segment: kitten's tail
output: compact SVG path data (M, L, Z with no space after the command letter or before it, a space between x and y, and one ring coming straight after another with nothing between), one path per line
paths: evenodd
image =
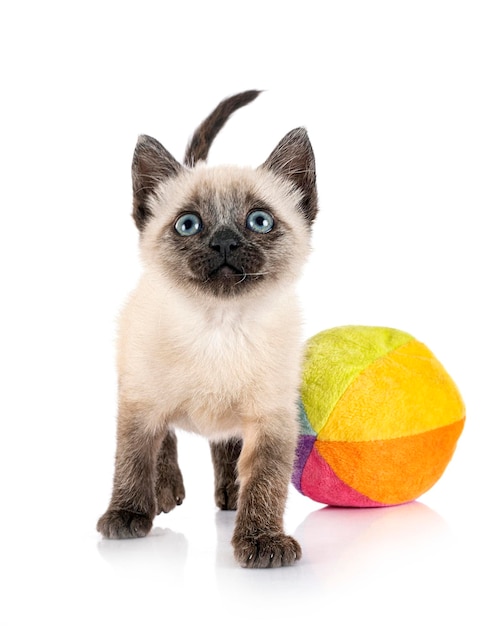
M252 102L261 92L257 90L249 90L230 97L222 101L214 110L199 126L194 133L186 148L184 160L184 164L192 168L198 160L206 160L211 146L214 139L232 114L238 109Z

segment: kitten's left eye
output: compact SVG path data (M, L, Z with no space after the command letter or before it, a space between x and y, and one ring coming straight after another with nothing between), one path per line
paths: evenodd
M271 231L274 225L274 219L272 215L268 212L263 210L256 210L249 213L247 217L246 224L247 228L257 233L265 234Z
M200 217L196 214L191 213L187 213L180 216L175 223L174 227L178 234L182 236L191 236L196 234L201 231L202 225L202 221Z

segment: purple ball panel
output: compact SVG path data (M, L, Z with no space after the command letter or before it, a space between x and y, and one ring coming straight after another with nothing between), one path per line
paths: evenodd
M315 442L317 438L315 435L300 435L298 441L296 452L296 458L293 470L292 481L297 490L301 492L301 479L304 468Z

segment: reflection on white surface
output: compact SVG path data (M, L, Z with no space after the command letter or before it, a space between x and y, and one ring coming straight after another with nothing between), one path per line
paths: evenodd
M427 506L419 502L413 502L401 506L366 509L340 509L327 507L310 513L297 530L297 535L304 546L307 562L317 583L324 587L349 586L355 582L374 580L383 573L392 578L407 570L419 572L423 565L423 559L433 551L444 548L451 539L447 525L441 517Z
M134 567L135 571L139 571L146 576L158 575L159 571L165 573L171 571L175 574L177 579L181 576L186 562L188 549L188 543L183 533L176 533L168 529L154 527L148 536L139 540L124 540L120 541L103 539L98 542L97 546L100 556L118 572L126 572L130 567Z

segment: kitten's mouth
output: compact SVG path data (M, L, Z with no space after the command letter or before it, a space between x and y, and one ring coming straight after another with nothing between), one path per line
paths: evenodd
M211 272L210 276L213 278L217 278L226 280L229 279L234 279L238 277L245 280L246 274L243 270L236 267L224 261L221 265Z
M201 287L217 296L235 296L247 291L260 283L266 272L255 272L248 270L241 265L235 265L225 259L203 274L198 281Z
M249 273L242 267L237 267L226 260L210 272L203 284L215 294L221 296L228 296L235 295L247 290L258 282L262 274Z

